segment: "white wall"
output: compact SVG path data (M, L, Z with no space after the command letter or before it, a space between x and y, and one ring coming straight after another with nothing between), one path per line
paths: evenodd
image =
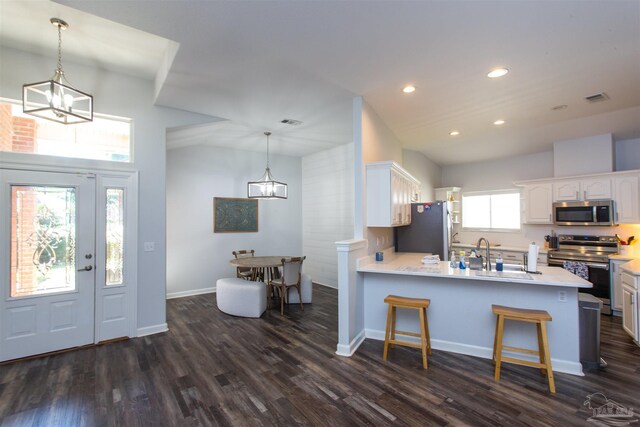
M553 177L553 151L548 151L540 153L484 162L468 163L458 165L442 166L442 187L459 186L465 191L493 190L514 188L513 181Z
M423 153L411 150L402 150L402 155L403 159L402 166L417 179L421 182L421 201L431 201L435 200L435 195L434 188L441 187L441 182L442 168L427 157Z
M553 146L554 160L554 177L573 176L587 174L612 172L614 169L614 146L612 134L597 135L574 139L554 142Z
M615 147L615 170L618 171L640 169L640 138L636 139L625 140L616 142Z
M337 288L338 280L337 255L334 242L353 238L354 230L354 144L347 144L307 156L302 158L302 232L303 252L307 257L304 264L305 272L311 275L313 281Z
M294 256L305 255L302 250L302 191L301 158L270 154L270 167L275 178L288 184L288 200L259 200L259 231L255 233L213 233L213 197L247 197L247 182L259 179L264 172L266 161L265 153L204 146L193 146L167 151L167 293L169 297L200 293L212 290L217 280L224 277L235 277L235 269L229 264L233 250L254 249L257 255L273 255Z
M359 113L356 103L354 114L360 114L360 121L354 119L354 128L361 124L361 128L354 131L354 144L361 144L362 159L354 158L354 162L360 162L364 172L364 165L371 162L392 160L402 166L402 148L400 142L373 109L363 99ZM366 227L366 183L364 179L360 189L356 184L356 194L360 191L362 204L363 234L364 238L368 240L368 252L373 253L393 245L393 228L382 228ZM361 141L356 140L358 134L361 135ZM360 214L356 209L356 215Z
M134 163L126 166L139 170L138 285L138 327L143 333L161 329L166 322L165 301L166 269L165 264L165 164L166 156L165 141L167 128L202 123L214 120L210 117L153 105L153 82L106 71L102 69L83 66L65 61L65 72L68 78L77 88L93 94L96 113L115 115L133 119ZM0 97L22 99L22 84L48 79L55 65L55 59L3 47L0 52ZM155 241L155 252L142 252L143 242ZM57 164L71 165L84 162L72 160L61 161ZM103 162L102 167L108 167L109 162ZM100 162L89 162L94 165Z

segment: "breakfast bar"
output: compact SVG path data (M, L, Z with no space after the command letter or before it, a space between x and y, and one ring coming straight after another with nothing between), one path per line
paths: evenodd
M508 271L503 272L463 270L451 268L448 261L429 264L422 264L423 253L385 253L385 261L377 262L373 256L361 257L357 263L357 271L362 283L362 302L364 322L364 337L383 341L387 308L384 302L385 297L390 294L416 298L427 298L431 300L428 315L432 346L436 350L441 350L487 358L491 358L495 327L495 318L491 310L492 304L547 311L553 319L548 325L549 341L553 370L582 376L579 352L578 288L591 288L591 283L560 268L543 266L537 267L540 274ZM533 326L529 324L519 324L515 323L505 326L504 340L510 346L536 348L537 344ZM407 331L419 331L419 324L413 313L398 312L398 328Z

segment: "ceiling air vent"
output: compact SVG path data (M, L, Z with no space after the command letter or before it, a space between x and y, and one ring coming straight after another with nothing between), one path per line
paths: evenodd
M606 93L602 92L603 93L600 93L585 97L585 100L590 103L592 103L604 101L609 99L609 97Z
M281 123L293 126L297 126L302 124L303 122L297 120L291 119L284 119L280 121L282 122Z

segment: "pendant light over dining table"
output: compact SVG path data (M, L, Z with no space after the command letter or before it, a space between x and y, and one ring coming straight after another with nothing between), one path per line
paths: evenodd
M263 175L258 181L250 182L247 183L248 198L265 199L287 199L288 193L288 189L287 184L274 180L271 174L269 163L269 137L272 133L267 131L263 133L267 136L267 161L265 173Z
M50 22L58 30L58 49L57 66L50 80L23 85L23 112L32 115L64 124L72 124L84 122L91 122L93 118L93 97L72 87L66 79L62 66L62 48L61 31L68 29L68 24L63 20L51 17Z

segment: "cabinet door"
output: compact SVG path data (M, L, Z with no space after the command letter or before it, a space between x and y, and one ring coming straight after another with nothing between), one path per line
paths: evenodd
M611 178L596 178L594 179L588 179L582 180L582 200L612 199Z
M640 223L640 202L639 191L638 176L627 176L623 177L616 177L614 180L614 197L616 213L616 223L621 224L635 224Z
M638 341L638 331L637 318L638 314L637 307L637 292L632 288L623 285L622 292L623 316L623 329L637 341Z
M519 252L502 252L503 262L507 264L513 264L524 265L524 254ZM497 250L497 247L496 249L493 250Z
M628 262L626 261L619 261L611 260L610 263L611 296L611 303L612 309L617 310L622 310L622 279L620 267L620 263Z
M540 184L532 184L524 187L523 194L525 210L524 217L527 224L553 224L552 211L552 189L553 187L551 183L542 183Z
M396 172L392 169L391 174L391 225L396 226L401 224L402 211L401 194L401 176Z
M411 221L411 194L410 181L406 178L402 176L402 191L401 195L402 205L401 209L402 211L402 217L401 221L403 225L408 225Z
M580 200L580 189L581 191L580 181L574 180L572 181L558 181L553 184L554 193L553 198L554 201L575 201Z

